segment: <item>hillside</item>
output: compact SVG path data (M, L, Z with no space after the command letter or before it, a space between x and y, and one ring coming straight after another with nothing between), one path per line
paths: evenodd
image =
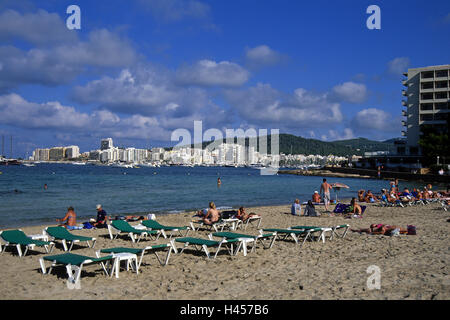
M279 134L279 152L286 154L302 154L307 155L311 154L316 155L329 155L331 154L339 156L358 155L362 155L366 152L383 151L394 151L394 146L393 142L384 141L382 142L370 140L363 138L326 142L315 139L309 139L289 134ZM268 148L268 153L270 153L271 149L270 135L267 136ZM203 149L212 142L203 142L202 147ZM250 145L248 137L245 142L246 146Z

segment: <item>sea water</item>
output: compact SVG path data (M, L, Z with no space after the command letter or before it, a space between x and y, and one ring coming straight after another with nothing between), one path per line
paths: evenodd
M297 198L302 202L310 199L315 190L319 191L323 176L274 175L260 175L259 169L224 167L184 167L180 166L162 167L119 168L115 167L91 165L53 164L40 163L33 167L19 166L0 166L0 228L4 228L56 223L55 218L63 218L69 206L73 206L79 222L96 217L96 205L100 203L109 215L144 213L166 214L196 210L207 207L210 201L214 201L218 208L228 208L289 204ZM349 185L350 189L341 189L337 194L333 191L331 195L333 199L356 197L357 190L362 189L379 192L381 188L389 188L389 182L384 180L327 177L328 183L339 182ZM400 187L423 187L423 183L401 182ZM217 180L220 176L222 184L218 187Z

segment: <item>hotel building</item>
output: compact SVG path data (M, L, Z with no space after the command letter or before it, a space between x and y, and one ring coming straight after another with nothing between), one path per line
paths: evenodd
M405 128L402 132L402 136L406 137L405 145L397 145L397 151L399 155L409 155L411 156L420 155L420 148L418 143L421 133L421 126L426 125L430 125L438 132L446 132L448 129L448 122L450 110L450 65L441 65L439 66L433 66L409 69L404 74L405 78L402 83L406 88L401 92L406 99L402 101L402 105L406 108L402 111L402 115L407 118L401 122Z

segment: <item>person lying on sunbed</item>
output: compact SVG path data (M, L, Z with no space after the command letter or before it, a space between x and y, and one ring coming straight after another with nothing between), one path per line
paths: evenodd
M361 228L363 229L351 229L351 231L355 232L372 234L373 235L391 235L391 234L394 230L399 229L399 233L402 234L407 234L409 230L396 226L394 226L382 224L371 224L369 228L367 229Z
M251 213L247 214L244 207L240 207L237 212L236 217L244 222L248 220L249 218L254 216L258 217L260 216L255 213Z

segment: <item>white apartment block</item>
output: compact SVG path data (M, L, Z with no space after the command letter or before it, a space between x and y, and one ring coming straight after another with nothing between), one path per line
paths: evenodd
M447 121L450 111L450 65L441 65L418 68L413 68L404 73L407 78L401 82L407 88L401 92L407 98L401 102L406 109L402 111L402 115L407 118L401 122L405 129L401 134L406 137L406 144L397 148L398 154L411 155L416 155L420 154L420 150L418 142L421 134L421 125L430 125L439 132L447 131Z

